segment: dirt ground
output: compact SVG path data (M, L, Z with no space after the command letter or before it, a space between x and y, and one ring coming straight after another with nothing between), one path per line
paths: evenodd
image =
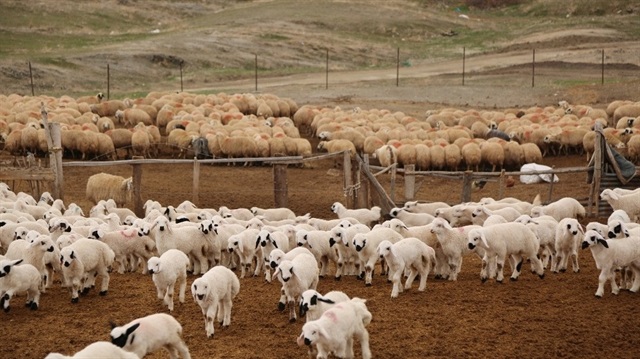
M368 326L374 358L412 358L515 357L548 358L635 357L640 333L640 319L632 314L637 306L637 295L622 291L617 297L607 292L602 300L594 297L598 273L589 250L580 252L580 272L548 273L543 280L529 273L527 264L519 281L500 284L491 281L483 284L479 279L480 261L476 256L465 257L461 275L456 283L429 278L426 292L419 292L414 288L391 300L391 285L379 276L375 276L372 288L353 277L346 277L338 283L331 277L321 279L317 290L322 292L339 289L351 296L365 297L374 321ZM32 313L21 305L23 297L14 299L11 312L0 314L0 358L42 358L50 351L71 353L94 341L109 339L109 320L124 323L141 316L167 311L155 295L155 289L150 277L137 273L118 274L113 272L108 295L102 298L93 290L77 304L70 304L70 294L57 283L42 296L40 309ZM275 309L280 289L258 277L241 279L241 291L234 302L231 326L225 330L217 328L213 339L206 339L203 319L199 308L188 294L186 303L177 305L173 314L183 326L185 339L193 358L306 358L306 350L294 343L304 321L290 324L286 314ZM244 168L223 166L201 166L200 207L227 207L273 206L272 172L269 167ZM332 218L329 206L335 201L343 201L342 178L329 161L317 163L314 169L288 168L289 206L298 214L309 212L315 217ZM143 174L143 197L174 205L191 198L191 166L145 166ZM77 203L88 209L83 193L87 177L103 168L66 167L65 172L65 201ZM425 180L417 196L420 200L458 202L461 184L455 180ZM560 175L560 182L553 187L552 200L564 196L582 197L589 193L584 175ZM549 185L525 185L518 183L504 194L530 200L539 192L545 200L549 192ZM582 158L550 158L545 163L558 167L575 166ZM484 189L473 194L474 201L486 196L497 196L497 183L488 183ZM128 175L131 170L128 165L109 168L110 172ZM147 358L168 358L167 353L161 351ZM399 185L396 199L403 202L402 189ZM197 277L190 275L188 285Z

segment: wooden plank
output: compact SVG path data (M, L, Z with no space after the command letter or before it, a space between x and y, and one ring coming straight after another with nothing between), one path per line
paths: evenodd
M405 174L404 178L405 182L405 192L404 196L406 201L410 201L415 199L415 176L413 172L415 169L415 165L407 165L405 168Z
M52 170L48 169L44 170L24 169L12 169L10 170L6 170L0 171L0 181L14 181L18 180L33 181L44 181L53 182L55 179L55 175Z
M287 165L278 165L273 166L274 184L274 200L276 208L284 207L288 207L288 197L287 174Z
M142 165L138 163L132 165L132 171L133 191L134 213L140 218L144 218L145 214L144 212L141 193L142 175L143 171L142 170Z
M345 191L346 199L346 208L351 209L355 208L355 190L353 180L352 166L350 153L346 151L343 154L343 190Z
M380 200L379 206L381 207L382 211L382 215L387 215L390 211L395 205L382 186L373 175L367 166L362 166L362 170L365 175L369 181L373 186L379 196ZM359 162L363 162L362 161L359 156L355 156Z

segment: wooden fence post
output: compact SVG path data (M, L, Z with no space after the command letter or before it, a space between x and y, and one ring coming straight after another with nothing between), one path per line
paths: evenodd
M535 83L535 49L533 49L532 52L532 77L531 84L532 88L534 87Z
M549 183L549 190L548 194L547 203L551 203L552 201L552 197L554 182L555 174L551 174L551 180ZM555 170L555 166L552 166L552 169Z
M353 176L351 158L349 150L348 151L343 152L344 191L346 196L346 207L350 209L354 209L356 204L355 199L355 189L353 185Z
M287 175L287 164L278 164L273 166L274 180L274 196L275 208L286 207L288 206L288 198Z
M48 123L48 113L43 103L41 103L41 115L44 126L47 144L49 151L49 155L50 167L54 174L54 183L52 191L52 195L54 198L64 200L64 185L62 163L61 129L59 123Z
M32 96L35 96L34 87L33 77L32 68L32 66L30 60L28 63L30 79L30 83Z
M399 78L400 60L400 49L398 46L397 51L397 63L396 80L396 87L400 86L399 85Z
M406 165L405 168L404 178L405 180L405 201L410 201L415 199L415 165L411 164L412 165Z
M368 168L369 164L369 159L368 154L364 154L363 162L359 163L357 175L357 180L360 185L359 191L359 195L357 198L357 202L358 208L369 208L369 187L370 185L369 181L362 177L363 166Z
M138 163L136 164L132 164L132 170L133 192L134 212L139 218L143 218L145 214L144 212L141 194L142 172L142 164ZM132 159L135 160L141 160L145 158L141 156L133 156Z
M255 88L255 92L259 91L258 90L258 56L259 55L255 54Z
M465 73L466 51L466 47L463 47L462 72L462 86L466 85L465 84Z
M110 98L110 66L111 65L107 64L107 100L111 99Z
M326 52L326 68L325 85L325 89L328 89L329 68L329 50L327 47Z
M194 157L193 176L192 200L192 202L197 206L199 203L199 186L200 168L200 164L197 158L198 157Z
M471 176L472 172L470 171L465 171L463 175L463 185L461 202L467 202L471 201L471 190L472 178Z

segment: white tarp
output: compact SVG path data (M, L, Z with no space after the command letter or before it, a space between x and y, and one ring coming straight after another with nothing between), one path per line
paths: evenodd
M520 182L524 184L531 184L545 182L551 182L551 178L552 174L536 174L526 175L522 174L524 175L520 175ZM551 167L534 163L527 163L521 167L520 172L532 172L552 170ZM553 178L553 182L555 183L559 181L559 179L554 173Z

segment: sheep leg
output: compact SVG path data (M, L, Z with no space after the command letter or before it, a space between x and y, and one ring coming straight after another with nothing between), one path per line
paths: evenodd
M391 298L397 298L400 291L401 293L402 291L400 284L402 272L401 270L396 270L393 274L392 280L393 284L391 295Z
M636 293L639 289L640 291L640 269L635 267L633 264L628 268L632 271L633 280L632 285L629 290L631 292Z
M410 268L409 276L407 278L405 282L404 289L410 289L412 286L413 281L414 281L418 274L418 271L414 268ZM421 284L422 282L422 273L421 275Z
M174 308L174 299L173 301L175 283L171 283L173 284L168 285L165 296L163 302L167 305L170 312L172 312Z
M39 301L41 293L37 290L29 290L28 293L28 300L27 304L30 308L32 310L37 310L39 305Z
M502 283L504 278L504 274L503 272L504 270L505 258L501 256L496 258L497 270L496 282Z
M284 287L281 287L281 295L278 304L278 310L283 312L286 306L286 295L284 291Z
M523 259L521 255L515 255L515 254L510 256L510 259L513 270L510 280L515 281L517 280L521 272L523 261Z
M580 270L578 260L578 253L576 249L573 249L572 254L572 264L574 273L578 273Z
M207 338L209 338L213 337L214 333L214 321L216 314L218 310L218 301L212 301L211 305L208 308L205 317L205 328L207 336Z
M610 277L608 268L603 268L600 273L598 278L599 282L597 290L595 294L595 296L600 298L603 296L604 292L604 287L606 282Z
M223 328L225 328L229 327L230 323L232 304L232 300L229 298L225 298L222 302L222 307L223 317L222 324Z
M369 334L365 327L361 327L361 330L355 334L357 338L361 345L361 349L362 357L364 359L371 359L371 353L369 343Z
M185 341L179 340L178 342L174 344L175 349L178 351L179 355L182 359L191 359L191 357L188 348L184 342Z
M483 256L482 263L482 265L480 275L481 280L484 284L489 277L487 273L488 272L488 268L490 264L490 259L485 253L485 256Z
M262 256L257 256L256 259L256 265L254 273L254 276L259 276L263 267L266 265Z
M292 323L296 321L296 313L295 302L294 298L289 297L288 299L289 311L289 319L290 323Z
M1 304L3 309L5 312L9 312L10 310L10 300L12 296L12 292L11 291L7 291L0 299L0 304Z
M104 296L107 294L108 290L109 283L110 277L108 272L106 268L102 268L99 273L95 273L98 274L102 275L102 282L101 289L99 293L99 295Z
M180 303L184 303L185 301L185 295L187 282L186 280L186 276L185 276L181 278L180 277L179 297L179 301Z
M368 262L365 266L365 284L366 286L370 286L372 285L373 265L369 263Z
M342 255L339 255L339 257L337 263L335 276L335 280L338 281L340 280L342 275L343 269L345 263L344 259Z
M325 256L324 256L320 258L319 262L321 266L321 270L319 276L320 278L324 278L326 276L328 268L328 258Z
M612 294L616 295L619 293L620 289L615 279L616 276L615 271L614 269L611 269L609 273L609 277L611 285L612 293Z

